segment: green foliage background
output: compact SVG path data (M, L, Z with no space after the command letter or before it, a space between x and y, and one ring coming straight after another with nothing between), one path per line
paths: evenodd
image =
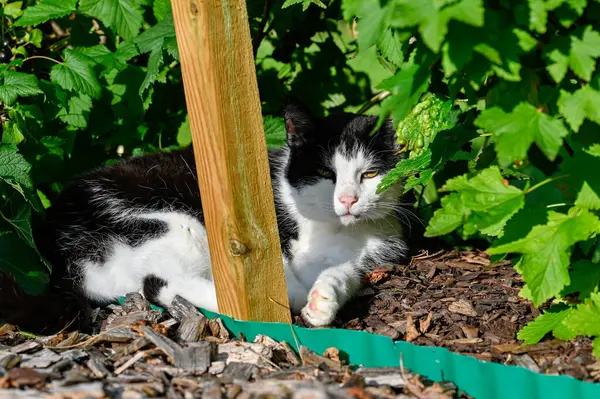
M349 0L248 0L248 10L268 145L279 146L285 137L280 112L284 97L291 92L321 114L342 110L392 117L398 128L398 139L407 157L381 182L380 191L400 181L416 193L422 216L428 221L426 236L442 236L449 244L460 245L468 239L486 247L496 260L509 256L526 283L521 295L546 311L518 334L525 343L535 343L549 333L566 340L579 335L600 337L600 242L600 128L600 74L596 67L600 53L600 2L593 0ZM1 0L1 36L9 41L4 56L11 60L0 65L0 114L2 130L0 149L0 267L16 275L29 291L41 290L52 267L40 259L32 239L31 215L42 214L71 175L119 158L189 145L190 137L169 0L62 0L16 1ZM594 338L595 354L600 357L600 338Z

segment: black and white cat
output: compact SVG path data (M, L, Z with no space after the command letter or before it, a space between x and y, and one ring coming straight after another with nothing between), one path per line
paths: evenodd
M46 221L37 235L38 246L54 266L47 294L35 297L26 295L4 276L0 286L0 317L32 331L57 330L74 320L81 320L92 303L108 303L129 292L140 291L150 301L161 305L170 304L175 295L180 295L199 307L216 311L217 303L192 148L128 159L116 165L95 170L81 177L65 188L58 202L50 208ZM382 178L400 159L393 126L389 121L372 135L377 117L341 114L315 119L298 105L288 105L285 112L287 145L269 154L277 217L291 307L315 327L330 324L337 312L359 288L362 276L373 266L400 262L407 252L399 217L402 188L399 184L380 195L375 191Z

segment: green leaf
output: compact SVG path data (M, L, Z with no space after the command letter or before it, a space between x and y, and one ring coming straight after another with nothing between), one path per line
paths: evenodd
M58 84L67 91L77 91L96 99L100 97L102 89L96 75L88 64L89 60L86 56L78 52L67 49L65 52L65 58L64 63L53 66L50 75L52 81Z
M283 118L279 117L265 116L263 120L264 124L264 128L267 146L269 149L281 147L286 142L286 136L285 123Z
M154 26L140 34L134 41L139 49L140 53L147 53L156 50L156 48L161 47L166 39L175 37L175 30L172 15L168 15L160 22Z
M2 144L0 147L0 179L8 183L12 186L17 185L27 188L34 188L30 178L29 173L31 166L22 155L18 153L17 147L12 145L6 145Z
M50 154L56 155L63 158L65 152L63 148L65 141L59 137L53 136L43 136L40 141L46 148Z
M430 12L429 17L422 22L419 29L425 43L431 50L437 53L440 49L448 31L448 25L451 20L456 20L472 26L482 27L484 22L484 9L482 0L462 0L445 7L437 12Z
M140 2L136 0L81 0L79 4L79 11L86 14L99 19L107 26L113 29L117 34L126 39L131 39L138 35L143 22L142 12L140 6Z
M377 6L370 10L370 12L360 18L357 23L358 40L359 49L362 51L366 50L376 43L379 38L382 37L384 30L383 22L386 15L387 9L379 7L377 3Z
M452 128L456 123L459 112L453 109L452 101L445 101L434 95L426 95L410 112L405 118L398 122L397 129L398 140L402 145L406 144L411 151L410 157L418 155L421 150L429 147L430 143L434 141L437 136L438 132Z
M567 175L566 191L565 196L574 201L577 206L594 210L600 209L600 175L597 170L600 170L600 144L595 144L587 148L576 152L574 156L564 161L560 166L561 171Z
M179 52L176 38L174 37L169 37L171 38L166 38L164 43L164 47L168 54L176 60L179 60Z
M430 166L432 157L431 150L428 149L420 155L412 159L405 159L396 164L397 165L384 176L378 186L377 191L378 194L383 192L406 177L420 173L423 170ZM405 191L409 189L405 189Z
M475 121L475 125L485 129L493 134L495 142L495 148L501 165L506 166L517 160L524 160L531 145L534 141L548 159L554 160L562 144L562 138L568 135L568 131L562 122L536 109L533 105L526 103L521 103L509 113L504 112L500 107L494 107L484 110Z
M76 11L77 0L45 0L32 6L28 6L24 11L22 17L15 21L14 26L33 26L38 25L49 20L59 18L70 14Z
M3 270L13 275L18 284L24 288L29 294L37 294L42 293L49 280L49 276L45 271L43 264L40 260L38 254L14 233L8 232L0 233L0 270Z
M572 269L570 273L570 277L571 281L569 285L565 287L561 294L563 296L576 293L579 293L579 299L584 299L589 297L591 293L597 292L600 279L600 265L586 260L579 260L572 265Z
M189 118L186 114L186 118L184 121L180 126L178 130L177 137L177 142L181 147L185 147L191 144L192 142L190 126Z
M530 291L534 304L538 306L559 293L570 281L568 270L570 262L569 256L571 247L577 242L586 240L595 233L600 231L600 221L597 217L586 210L576 208L572 208L567 215L551 211L548 214L548 224L533 227L527 236L506 244L492 247L488 249L489 254L518 253L524 254L520 263L520 269Z
M595 68L595 59L600 56L600 33L594 31L592 27L588 26L584 31L581 39L575 36L571 36L571 52L569 60L569 64L574 73L583 79L588 80L589 81Z
M0 72L0 101L7 105L11 105L16 101L19 96L23 97L30 96L42 93L39 87L38 80L33 74L10 71Z
M456 193L453 193L442 197L441 202L442 207L434 212L433 216L430 220L424 235L427 237L434 237L447 234L459 228L465 221L469 213L462 200L460 194Z
M286 0L282 6L283 10L284 9L293 5L300 4L302 4L303 11L306 11L311 4L314 4L322 8L326 8L326 5L320 0Z
M393 9L390 22L393 27L404 28L419 26L419 30L425 44L434 52L438 52L448 32L448 26L451 20L459 21L469 25L480 27L484 24L484 9L482 0L461 0L448 4L448 2L420 1L416 2L409 0L398 0L393 3Z
M561 326L571 310L570 307L559 311L547 311L529 323L518 332L517 339L522 340L525 345L531 345L537 343L548 334Z
M597 105L600 104L600 91L594 89L589 84L572 93L562 89L558 103L559 111L573 130L577 132L586 118L596 123L600 124L600 111Z
M148 66L146 75L139 89L139 95L142 96L145 91L151 84L155 82L159 74L159 69L163 62L163 57L162 40L159 46L156 47L150 54L148 61Z
M422 66L416 65L411 65L398 71L394 76L383 81L378 86L379 89L388 90L392 94L381 103L382 107L386 112L390 112L394 119L398 121L403 119L408 114L419 99L421 95L427 88L429 84L429 74Z
M92 99L88 96L84 94L79 94L81 95L71 97L68 102L68 111L66 108L62 108L57 115L64 122L74 127L81 129L85 129L88 125L89 115L92 108Z
M560 83L566 74L568 68L570 67L575 74L586 81L590 80L595 69L596 60L600 55L600 33L593 30L592 26L587 26L568 36L557 36L554 42L550 45L546 51L546 58L549 60L547 68L556 83Z
M15 145L0 144L0 181L2 181L20 194L23 199L30 203L36 211L41 211L42 209L39 199L35 194L33 184L29 173L31 166L18 151Z
M569 313L568 317L565 320L565 325L579 335L592 336L600 336L600 293L593 293L584 303L579 305Z
M4 14L4 15L8 16L12 18L17 18L21 16L23 14L22 7L23 2L21 1L15 1L17 2L7 3L3 10Z
M389 29L384 29L382 34L377 38L377 47L381 53L383 57L389 61L397 67L401 67L404 59L402 48L402 44L397 34L388 28Z
M31 226L31 209L30 205L22 201L17 205L15 205L15 201L11 200L8 205L4 209L0 210L0 216L2 220L12 227L19 237L27 243L32 248L37 249L33 238L33 234Z
M159 22L172 13L171 6L171 1L169 0L155 0L153 4L153 13L157 21Z
M43 32L39 29L35 29L28 33L29 37L29 41L28 42L38 48L41 48L41 44L43 39Z
M546 2L543 0L528 0L529 8L529 25L530 29L542 34L546 32L546 26L548 14L546 6Z
M448 200L442 202L443 207L435 212L426 231L425 235L429 237L445 234L457 228L464 222L464 230L467 235L471 235L477 232L491 236L501 236L506 222L524 206L524 191L504 183L502 176L498 167L493 166L482 171L470 179L464 175L448 180L442 188L443 191L456 191L457 193L450 195ZM456 212L461 214L451 215Z
M437 13L440 4L430 0L425 0L416 2L409 0L397 0L392 3L393 8L392 11L390 24L395 27L404 28L413 27L425 22L430 17L432 13Z

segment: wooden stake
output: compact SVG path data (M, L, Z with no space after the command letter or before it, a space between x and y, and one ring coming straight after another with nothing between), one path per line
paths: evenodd
M220 312L238 319L262 321L291 322L270 178L266 145L245 0L172 0L173 15L182 68L183 80L207 231Z

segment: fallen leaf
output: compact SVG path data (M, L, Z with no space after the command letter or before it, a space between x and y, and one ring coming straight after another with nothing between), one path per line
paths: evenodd
M407 342L411 342L415 339L420 336L419 332L416 328L413 321L412 314L409 313L407 316L406 328L406 332L405 339Z
M474 317L478 315L472 305L468 300L460 299L454 302L453 302L448 306L448 310L453 313Z
M30 368L14 368L9 371L8 376L12 382L13 386L19 387L27 385L27 386L40 384L43 380L42 375L35 370Z
M457 262L449 261L451 262L446 262L446 264L453 268L456 268L464 270L473 271L480 271L482 267L475 264L464 262Z
M324 353L324 356L330 359L341 363L341 361L339 357L339 349L338 349L334 347L329 347L331 348L326 349Z
M461 344L463 345L480 343L484 340L480 338L463 338L461 339L455 339L447 341L447 344Z
M432 264L428 272L427 277L428 279L432 279L434 277L437 270L437 268L435 264Z
M507 353L518 354L550 350L558 348L564 345L566 343L560 340L554 339L556 340L542 342L534 345L522 345L517 343L501 344L493 345L492 350L499 353Z
M469 263L480 264L478 265L486 266L490 264L490 262L489 258L485 258L481 256L475 255L475 254L471 252L462 256L461 255L461 260L463 260Z
M461 328L467 339L468 338L477 338L479 335L479 329L476 327L465 325L460 325Z
M358 399L370 399L374 397L371 395L362 388L358 387L353 387L346 390L346 394L351 397Z
M368 285L374 285L385 280L389 278L389 274L386 271L382 271L376 270L366 274L365 278Z
M426 319L421 319L419 322L419 328L420 332L424 334L425 333L429 330L433 314L432 313L430 311Z

